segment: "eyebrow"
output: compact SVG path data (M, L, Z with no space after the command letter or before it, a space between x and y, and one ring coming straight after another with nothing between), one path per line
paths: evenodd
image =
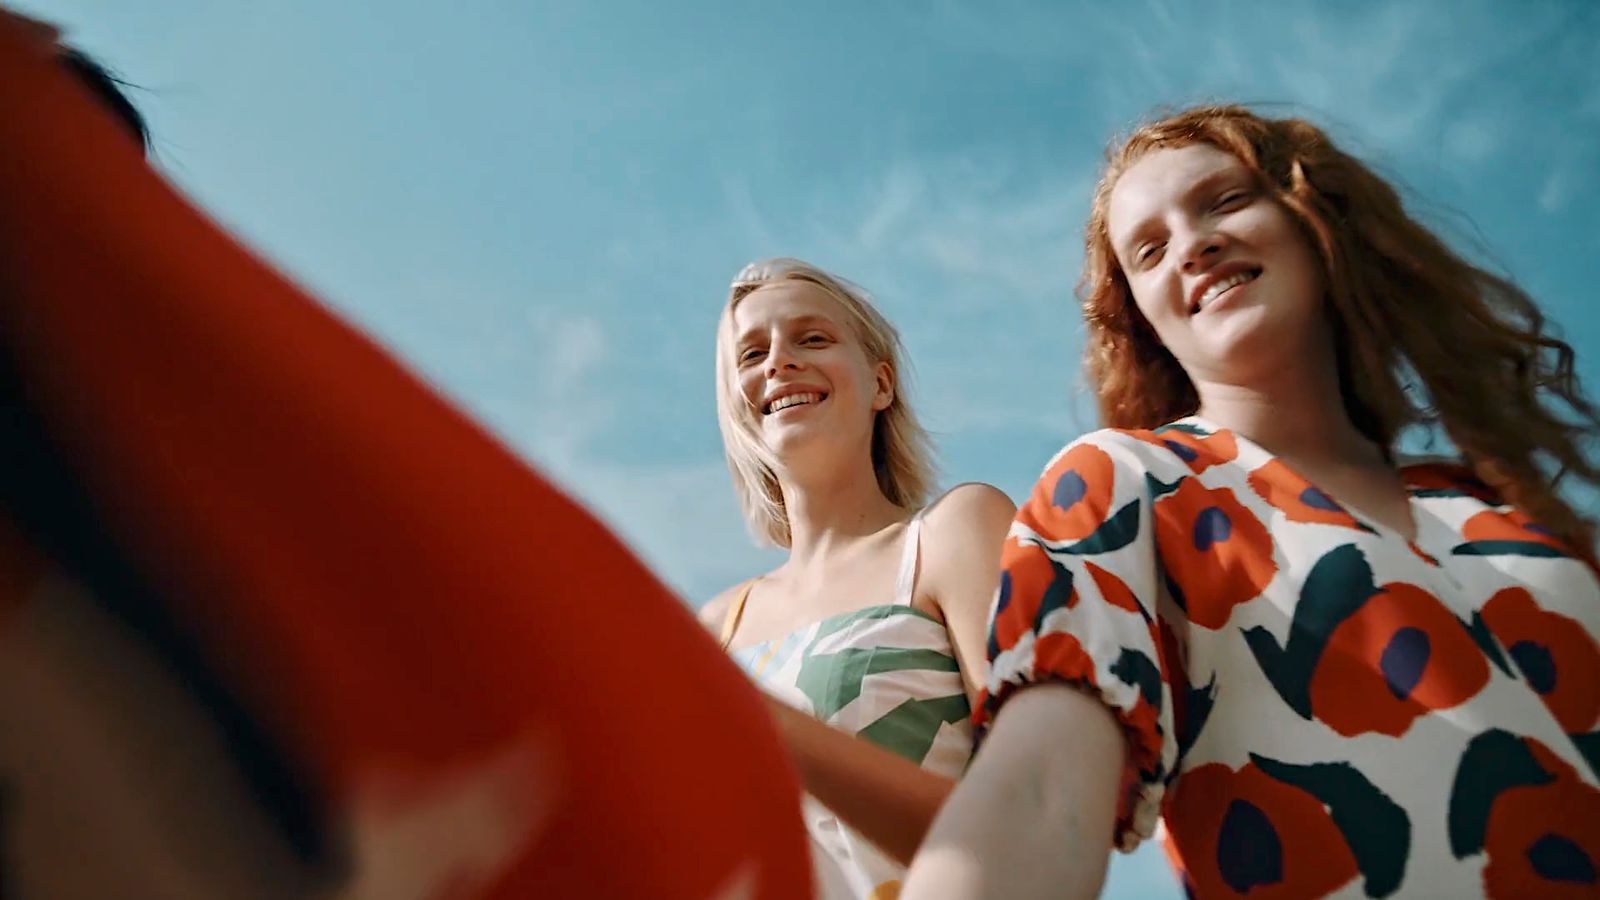
M828 317L818 314L806 314L784 320L783 324L792 328L801 329L824 326L830 329L839 328L838 324ZM764 328L751 328L739 334L735 346L742 347L752 342L754 336L764 330Z
M1183 191L1181 198L1182 203L1192 202L1195 197L1215 189L1220 183L1230 181L1241 176L1248 176L1250 171L1242 165L1236 164L1225 168L1217 169L1203 176ZM1114 248L1120 250L1122 255L1130 255L1151 229L1158 215L1152 213L1137 221L1122 240L1114 243Z

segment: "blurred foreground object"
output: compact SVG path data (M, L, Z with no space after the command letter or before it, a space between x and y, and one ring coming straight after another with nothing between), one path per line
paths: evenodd
M144 165L137 145L56 62L50 33L0 10L0 897L506 897L797 898L810 896L798 788L756 693L675 598L604 528L362 338L226 237Z

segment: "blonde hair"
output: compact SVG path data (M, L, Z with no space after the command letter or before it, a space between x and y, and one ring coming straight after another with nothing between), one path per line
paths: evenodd
M806 282L822 288L842 306L870 363L887 363L894 380L894 395L888 407L876 413L870 452L878 486L888 501L910 509L924 505L934 485L931 441L910 407L902 375L903 348L897 331L873 305L869 294L857 285L798 259L774 258L747 264L734 279L718 323L716 357L716 391L718 418L733 484L746 522L758 543L789 548L791 536L774 457L760 436L759 416L741 389L735 356L734 312L743 299L761 287L788 281Z

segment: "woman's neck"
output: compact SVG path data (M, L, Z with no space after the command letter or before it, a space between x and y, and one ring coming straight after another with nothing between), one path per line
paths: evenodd
M1384 451L1355 426L1345 407L1334 364L1309 364L1290 371L1280 371L1269 383L1253 384L1196 383L1201 402L1198 415L1220 426L1235 431L1277 455L1307 462L1347 465L1367 465L1384 461Z
M864 457L861 465L823 467L819 471L803 474L788 472L782 482L784 504L790 528L791 545L788 566L802 572L831 553L904 519L908 511L885 498L869 459Z

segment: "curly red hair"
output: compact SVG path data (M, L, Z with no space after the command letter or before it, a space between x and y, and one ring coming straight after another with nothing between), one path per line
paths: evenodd
M1086 369L1097 393L1102 419L1110 427L1152 428L1198 411L1197 389L1136 307L1107 232L1107 206L1112 187L1129 166L1151 150L1205 143L1230 153L1255 172L1270 195L1294 215L1323 262L1343 400L1355 427L1388 451L1405 428L1416 425L1442 430L1486 481L1551 530L1592 553L1593 525L1562 499L1556 487L1565 476L1600 486L1600 468L1590 454L1600 427L1600 413L1581 391L1572 348L1553 334L1535 301L1513 283L1468 262L1407 214L1396 190L1361 161L1339 150L1321 129L1299 118L1268 119L1240 106L1196 107L1142 126L1112 148L1094 197L1086 234L1086 259L1078 291L1087 324Z

